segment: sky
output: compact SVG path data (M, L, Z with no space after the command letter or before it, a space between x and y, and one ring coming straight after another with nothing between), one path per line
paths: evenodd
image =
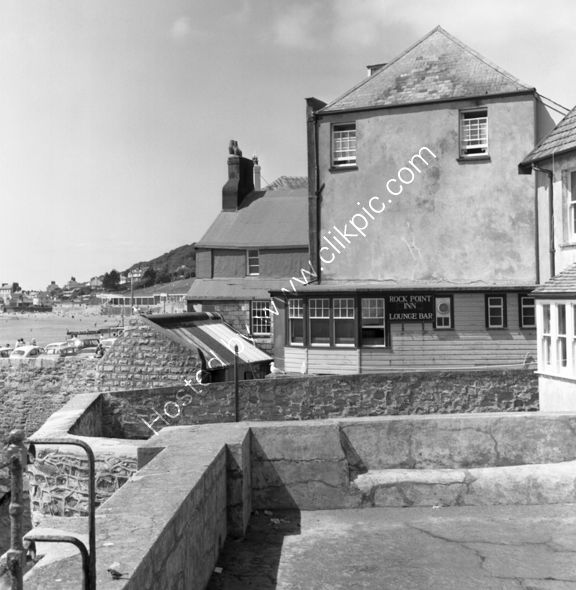
M25 289L43 289L53 280L61 285L73 276L81 282L115 268L120 271L182 245L198 241L221 209L221 189L227 179L228 141L235 138L246 157L258 155L264 181L271 182L281 175L306 175L305 98L313 96L329 102L366 77L365 65L389 61L438 25L548 98L570 108L576 104L576 4L571 0L483 0L422 0L0 0L0 235L3 245L0 261L0 282L18 282Z

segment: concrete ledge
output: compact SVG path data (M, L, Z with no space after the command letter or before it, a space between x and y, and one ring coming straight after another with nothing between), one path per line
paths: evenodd
M361 507L453 506L549 504L570 503L576 502L576 461L562 463L482 468L474 468L465 470L451 469L415 469L395 469L372 471L359 475L351 485L352 490L357 489L361 495Z

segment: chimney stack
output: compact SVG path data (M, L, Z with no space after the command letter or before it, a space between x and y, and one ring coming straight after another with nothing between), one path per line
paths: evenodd
M261 189L261 169L259 163L258 157L254 155L252 159L254 167L253 169L254 171L254 190L256 191L260 191Z
M238 145L237 141L231 139L229 147L228 170L228 180L224 186L222 192L222 211L235 211L240 208L243 198L248 194L254 190L254 179L253 174L254 162L246 158L242 157L242 153Z

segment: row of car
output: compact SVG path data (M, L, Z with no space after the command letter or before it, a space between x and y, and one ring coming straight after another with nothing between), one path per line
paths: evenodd
M0 347L0 358L20 359L23 358L33 358L41 356L57 356L62 357L76 355L88 355L101 356L114 342L117 338L91 339L80 339L75 339L62 342L50 343L43 347L32 345L26 345L17 347L13 349L9 346Z

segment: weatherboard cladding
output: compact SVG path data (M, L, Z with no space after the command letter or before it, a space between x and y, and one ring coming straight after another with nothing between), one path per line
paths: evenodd
M301 188L293 190L254 191L245 198L237 211L221 211L215 220L197 245L198 248L253 248L308 247L308 230L307 189Z
M440 27L436 27L427 35L387 65L318 112L322 114L336 111L374 107L383 107L424 102L532 91L532 87L527 86L452 36Z
M576 107L567 114L545 138L526 156L521 164L526 164L554 156L556 154L565 152L569 150L576 150Z
M547 295L562 294L576 294L576 264L573 264L558 274L542 285L538 286L533 292L535 296L543 297Z

